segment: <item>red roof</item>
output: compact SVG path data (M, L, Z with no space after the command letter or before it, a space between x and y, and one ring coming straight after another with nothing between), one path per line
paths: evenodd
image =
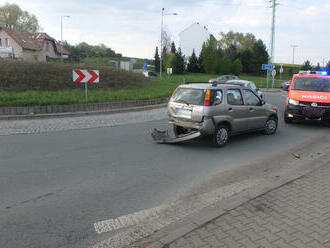
M51 37L46 33L33 33L26 31L21 31L12 29L5 27L0 27L0 30L4 30L8 35L14 39L16 43L22 47L24 49L38 51L42 50L43 44L45 40L48 40L54 43L55 51L56 53L60 54L62 49L62 54L71 54L66 49L61 46L61 44Z

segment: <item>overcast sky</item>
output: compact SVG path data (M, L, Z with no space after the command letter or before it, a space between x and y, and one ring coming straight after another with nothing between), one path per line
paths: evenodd
M269 48L271 20L271 10L269 1L265 0L118 0L57 0L53 1L47 0L0 0L0 6L6 2L18 4L21 8L36 15L44 31L55 38L60 40L60 15L70 15L70 18L64 19L63 24L64 39L73 45L83 41L92 44L103 43L125 56L144 58L153 58L155 47L159 44L161 7L165 8L167 12L177 12L179 16L165 16L164 23L173 40L178 44L178 33L193 23L198 22L207 27L212 34L217 38L219 33L231 30L244 33L249 32L262 39ZM295 55L295 62L300 63L308 59L314 64L330 61L330 0L277 0L280 4L276 11L275 62L292 63L292 44L298 45Z

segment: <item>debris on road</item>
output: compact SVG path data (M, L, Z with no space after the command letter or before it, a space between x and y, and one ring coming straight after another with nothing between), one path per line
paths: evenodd
M198 137L202 134L198 131L194 131L184 134L179 135L177 136L173 136L169 135L168 131L162 131L158 130L155 128L151 135L154 140L158 143L176 143L193 139Z
M295 152L291 154L295 155L293 156L296 157L298 159L300 159L301 158L299 154Z

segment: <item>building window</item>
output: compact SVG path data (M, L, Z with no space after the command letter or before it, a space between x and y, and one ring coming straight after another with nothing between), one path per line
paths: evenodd
M0 37L0 48L2 45L2 39Z
M5 47L9 47L9 39L7 38L5 38Z
M48 53L49 49L49 42L46 42L46 50Z

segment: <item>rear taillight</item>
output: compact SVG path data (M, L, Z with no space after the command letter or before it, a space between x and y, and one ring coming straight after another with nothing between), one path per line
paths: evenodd
M211 90L207 90L205 91L204 106L210 106L211 92Z

